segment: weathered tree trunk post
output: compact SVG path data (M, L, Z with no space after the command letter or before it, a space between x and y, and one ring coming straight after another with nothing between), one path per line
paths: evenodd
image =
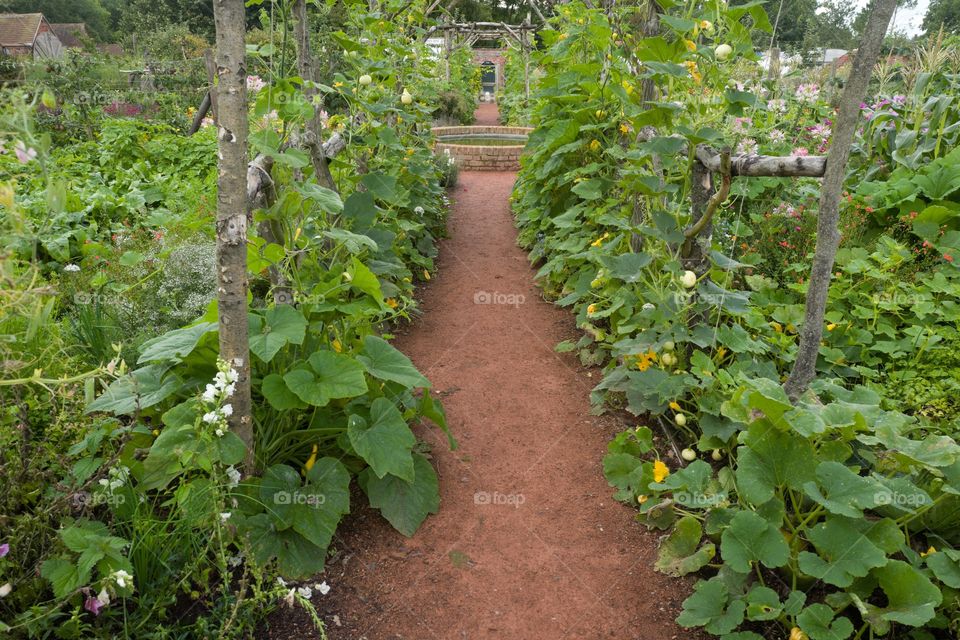
M529 28L531 24L530 14L528 12L521 34L521 50L523 58L524 74L525 104L529 102L530 96L530 52L531 44L529 40Z
M218 138L219 153L217 195L217 242L219 334L220 357L236 370L238 376L231 402L233 413L228 419L230 427L246 445L247 453L244 465L246 473L254 473L255 467L247 314L247 226L248 222L247 175L247 137L248 133L245 52L245 13L243 0L214 0L214 13L216 29L217 105L219 109Z
M769 50L769 54L770 58L768 68L768 79L776 79L780 77L780 49L777 47L771 47Z
M317 180L320 185L334 191L338 191L337 187L329 167L327 159L323 152L323 143L322 122L320 112L320 105L315 99L319 94L314 86L304 86L304 96L311 101L314 109L314 116L306 122L304 142L309 151ZM309 39L308 21L305 0L296 0L293 9L295 23L294 28L298 51L298 66L301 77L305 82L316 82L316 77Z
M808 285L805 314L801 330L799 349L790 376L783 386L789 397L794 400L804 393L816 374L816 365L822 334L828 292L837 250L840 242L839 224L839 209L850 150L860 114L859 104L863 101L892 15L898 0L877 0L868 20L861 44L855 55L852 67L841 100L822 184L818 218L816 247Z
M660 7L656 0L647 0L637 18L643 22L640 27L642 39L656 36L660 31L659 16ZM641 195L636 197L633 203L631 222L632 226L639 226L645 222L649 215L648 208L648 203L645 197ZM641 104L646 108L656 100L657 94L656 82L651 78L644 78L641 82ZM640 233L631 233L630 242L631 251L638 252L643 250L644 238ZM652 156L653 169L660 177L662 183L662 175L659 156ZM640 134L649 140L656 135L656 130L651 129Z
M451 57L452 41L451 43L452 36L449 29L444 29L444 51L445 73L445 78L448 83L451 81Z
M211 99L211 115L216 122L217 116L216 81L216 65L212 50L206 49L204 52L204 63L207 75L208 89Z

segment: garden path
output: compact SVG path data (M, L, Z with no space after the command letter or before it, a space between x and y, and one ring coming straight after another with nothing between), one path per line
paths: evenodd
M689 585L654 572L657 538L633 520L634 511L612 500L600 466L608 439L625 427L615 416L591 417L588 396L599 375L581 367L574 356L554 352L556 342L576 336L571 314L542 300L525 253L518 246L508 199L515 179L514 173L464 172L454 192L448 239L441 243L438 275L422 290L422 314L395 343L433 383L445 404L448 420L461 447L451 452L438 429L421 429L419 435L432 446L432 458L440 476L441 506L438 515L430 516L412 539L405 539L374 511L360 507L342 524L332 547L338 551L323 577L332 590L314 598L332 640L468 640L491 638L509 640L626 639L661 640L696 637L673 623ZM285 610L272 619L270 638L315 638L303 613Z

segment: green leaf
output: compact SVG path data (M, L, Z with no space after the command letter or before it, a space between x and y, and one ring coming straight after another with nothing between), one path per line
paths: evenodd
M814 475L809 461L815 459L813 447L809 440L789 432L783 432L765 421L758 421L749 428L744 437L746 444L737 448L737 468L735 474L738 489L742 498L754 505L764 504L772 498L777 488L786 487L796 490L801 490L805 482L812 480Z
M458 443L452 435L449 429L444 408L440 400L433 397L429 389L426 389L421 396L418 406L418 413L423 417L431 421L444 432L447 438L450 449L455 451L458 447Z
M726 492L716 483L711 483L713 471L709 464L702 460L698 459L669 475L660 483L654 483L649 487L658 491L667 490L672 491L674 500L682 506L693 509L706 509L717 506L727 498Z
M361 178L361 182L368 190L372 194L377 198L384 201L392 203L396 198L397 177L387 175L380 173L368 173Z
M349 513L350 500L349 495L350 475L347 469L339 460L325 456L317 461L307 474L304 485L299 491L294 505L293 522L293 529L317 547L319 556L324 557L342 516Z
M736 599L731 602L728 588L719 576L709 580L698 582L694 588L694 593L683 602L683 610L677 619L677 623L686 628L702 626L710 633L716 635L722 635L731 632L743 622L746 606L742 599Z
M644 492L653 478L651 465L628 453L612 453L604 456L603 461L604 474L609 484L618 489L614 496L617 500L633 502L635 496Z
M133 251L125 251L117 262L122 266L127 267L133 267L144 260L144 254Z
M390 474L411 482L414 480L414 463L411 451L417 440L403 418L401 413L391 401L381 397L374 400L370 409L370 426L361 416L351 415L348 421L348 434L351 444L358 454L371 466L378 478Z
M334 399L357 397L367 392L367 386L363 366L350 356L329 351L319 351L312 354L309 359L311 370L303 368L289 372L283 376L284 381L289 389L305 403L315 406L324 406Z
M336 228L323 230L322 234L324 237L332 239L336 241L338 245L345 247L350 254L358 255L369 250L374 252L379 249L378 243L368 236L356 233L344 229Z
M864 517L863 510L890 503L893 499L890 490L872 477L861 477L842 464L834 461L820 463L816 470L817 482L808 482L804 484L804 491L811 499L827 508L830 512L852 518Z
M427 516L438 511L439 504L438 480L434 470L427 459L418 454L414 454L414 482L409 482L389 474L380 479L370 468L363 470L358 479L361 486L366 493L371 507L379 509L384 517L401 533L408 537L413 535Z
M408 388L429 388L431 385L428 379L419 372L408 357L380 337L369 335L364 338L364 353L356 358L365 366L368 373L374 377L399 383Z
M710 562L715 554L715 545L709 542L699 549L697 548L702 538L702 529L698 520L690 515L677 521L673 532L661 544L655 568L662 573L676 577L683 576L698 570Z
M379 303L384 299L380 283L375 274L357 258L353 258L349 272L351 276L351 287L355 288L367 294Z
M909 626L920 627L934 618L937 606L942 603L942 595L939 589L919 571L905 562L897 560L891 560L884 566L873 570L872 574L876 577L887 598L887 607L879 608L871 618L878 616L883 622L898 622Z
M250 351L265 363L269 363L282 347L288 344L301 345L304 339L307 321L299 310L289 305L280 305L266 311L262 319L258 316L251 314L251 318L255 319L259 326L258 333L251 333L249 340Z
M592 178L578 183L570 190L585 200L597 200L603 197L603 190L610 187L609 181L598 178Z
M116 380L95 400L87 406L85 413L102 412L110 412L116 415L131 414L158 404L174 394L182 386L182 381L174 374L167 375L168 365L152 364L136 370Z
M171 331L159 337L149 340L141 345L138 363L157 361L166 361L179 362L193 351L203 336L218 329L218 324L210 322L203 322L193 326Z
M638 281L645 275L643 269L652 262L652 257L645 253L626 253L614 256L603 255L600 259L601 264L609 270L610 275L625 282L633 283Z
M264 397L275 410L282 411L306 408L308 405L299 399L299 397L290 390L281 375L275 373L271 373L262 380L260 391Z
M764 621L775 620L780 616L783 609L777 592L767 587L760 585L755 585L747 595L747 609L746 614L748 619L752 621Z
M780 531L759 515L751 511L739 511L721 535L721 552L724 562L739 573L749 573L752 569L752 563L759 562L771 569L783 566L787 563L790 553L789 548Z
M829 517L825 521L810 528L807 533L807 537L817 550L817 555L803 550L798 557L800 570L833 586L845 588L853 584L855 578L865 577L872 569L883 566L888 562L888 554L895 552L903 542L903 535L892 520L886 519L878 521L854 520L841 517Z
M89 572L85 575L81 574L78 566L74 563L62 558L53 558L45 561L41 566L40 572L42 576L50 582L53 588L54 594L58 599L63 599L69 596L89 579Z
M315 202L325 213L338 214L343 210L344 206L339 194L333 190L311 183L302 183L297 187L297 191L305 198Z
M852 633L854 629L853 625L849 619L842 616L834 620L834 611L827 605L818 603L811 605L803 610L797 618L797 625L809 636L810 640L846 640Z
M268 514L258 514L245 520L242 530L247 536L253 552L254 559L264 565L276 556L279 574L288 578L305 578L315 575L324 569L325 553L304 537L291 529L277 530Z
M960 552L953 549L943 549L926 557L926 561L927 565L938 579L946 585L954 589L960 589Z
M259 488L260 497L277 530L283 530L293 526L296 496L301 486L299 474L290 466L283 464L278 464L267 468L262 477Z

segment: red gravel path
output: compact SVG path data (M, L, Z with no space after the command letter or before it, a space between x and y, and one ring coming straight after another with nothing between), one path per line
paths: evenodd
M613 501L600 466L608 440L625 426L615 418L590 416L588 394L598 375L580 367L573 356L555 354L553 347L558 341L577 336L569 313L542 300L524 252L515 245L516 234L508 200L516 174L465 172L453 195L455 203L449 223L450 238L442 243L439 273L423 293L423 317L395 342L443 394L449 422L461 446L451 453L439 431L422 429L419 435L431 444L441 483L441 510L406 540L373 511L358 506L340 529L333 546L338 552L324 576L332 591L326 596L314 595L332 640L468 640L492 638L508 640L625 639L661 640L695 637L673 624L689 584L653 572L657 537L633 521L634 510ZM270 638L313 638L303 612L285 610L273 618Z

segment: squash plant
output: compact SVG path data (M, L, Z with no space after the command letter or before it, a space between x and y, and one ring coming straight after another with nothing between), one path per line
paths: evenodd
M661 547L657 568L673 576L703 573L678 622L732 640L782 636L828 640L888 634L904 626L918 638L952 629L958 617L955 541L958 445L924 418L894 411L874 389L855 385L877 377L877 369L923 353L951 330L955 276L950 263L916 281L904 277L913 259L908 248L891 238L879 238L874 249L851 248L840 256L819 369L825 374L814 395L793 406L779 387L795 353L804 291L803 283L780 284L752 268L753 257L724 255L750 233L748 218L730 210L709 252L709 270L691 281L683 272L677 249L689 217L691 147L702 141L718 144L771 130L782 120L757 94L733 78L731 58L751 55L748 29L768 26L759 6L663 4L661 35L634 40L620 23L629 23L630 11L604 13L572 3L560 8L538 62L543 72L532 113L534 126L513 200L522 242L540 268L537 276L559 305L573 307L585 336L558 348L578 351L583 362L605 366L592 398L654 419L683 449L680 469L654 451L653 431L644 426L622 433L610 443L603 468L617 498L635 505L646 525L673 530ZM786 99L786 115L823 118L825 105ZM638 96L643 78L655 79L661 97L644 106ZM736 194L745 203L765 189L743 182ZM942 324L929 312L944 309ZM647 125L657 130L638 138Z

